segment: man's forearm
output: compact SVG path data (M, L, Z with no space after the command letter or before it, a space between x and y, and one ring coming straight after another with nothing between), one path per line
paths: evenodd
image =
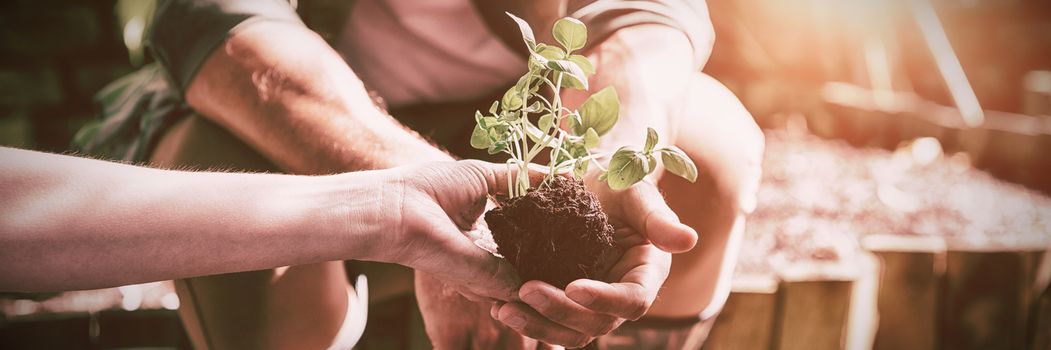
M0 157L6 165L0 170L0 195L5 200L0 208L0 290L45 291L91 288L353 258L366 252L354 250L372 246L368 240L385 225L374 213L379 199L375 177L358 174L319 177L255 174L173 172L0 147Z
M336 52L314 33L299 25L276 22L258 22L240 30L212 53L202 66L187 91L187 99L192 107L232 132L290 173L319 174L368 169L375 169L416 162L451 159L447 155L410 132L374 105L362 83Z
M672 144L676 129L675 121L670 118L672 108L682 99L691 78L696 69L689 40L681 31L671 27L653 24L628 27L619 30L586 53L596 66L596 73L590 80L591 91L567 90L563 93L567 106L574 108L584 101L590 93L611 85L616 88L621 104L621 112L617 125L602 139L605 150L611 151L622 145L643 146L646 136L646 127L652 127L657 131L663 144Z

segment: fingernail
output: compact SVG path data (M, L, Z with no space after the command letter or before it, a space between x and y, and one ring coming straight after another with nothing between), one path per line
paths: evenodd
M534 291L522 297L522 300L526 303L532 306L536 309L545 309L549 303L548 298L537 291Z
M525 326L526 321L524 317L515 315L508 318L506 322L506 324L512 328L519 329Z
M576 290L566 293L570 298L584 306L588 306L593 302L594 298L593 294L585 290Z
M498 303L493 303L490 310L490 314L493 319L498 320L498 314L500 306L500 304Z

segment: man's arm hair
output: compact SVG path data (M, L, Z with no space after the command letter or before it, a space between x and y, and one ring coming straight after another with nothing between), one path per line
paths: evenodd
M300 25L275 22L258 22L239 30L211 54L191 82L186 94L187 102L199 112L230 131L287 171L305 174L321 174L355 170L386 168L398 165L431 160L446 160L450 157L427 143L401 125L374 104L361 81L334 50L316 34Z
M289 4L282 0L194 0L167 0L158 9L151 38L151 46L173 81L184 93L188 104L205 117L225 128L286 171L305 174L322 174L356 170L384 168L402 164L450 158L396 121L375 105L360 80L337 52L301 22Z

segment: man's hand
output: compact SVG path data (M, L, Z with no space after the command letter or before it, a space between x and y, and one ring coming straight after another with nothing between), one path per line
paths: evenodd
M491 303L480 303L469 301L453 291L442 282L425 273L417 272L415 276L415 291L420 310L425 321L427 335L435 349L553 349L554 347L543 345L512 330L489 315Z
M697 232L679 222L678 218L665 203L656 186L645 181L622 191L612 191L607 185L596 180L598 174L593 174L586 179L587 186L596 194L616 231L616 242L626 251L611 269L606 279L612 283L583 279L570 283L564 291L542 281L529 281L522 286L518 294L522 302L498 303L492 308L493 315L506 325L527 336L544 342L578 348L616 328L627 319L635 320L643 316L652 304L670 269L671 252L682 252L691 249L697 241Z
M615 191L597 179L597 171L585 177L586 186L596 194L616 231L616 241L626 251L604 279L613 283L584 279L571 282L564 291L539 281L529 281L520 288L519 295L522 301L496 305L494 313L501 321L528 336L542 341L569 346L579 346L614 329L627 319L638 319L648 311L670 270L671 253L688 251L697 243L697 232L681 223L676 215L667 205L654 184L644 181L622 191ZM642 145L647 127L656 129L664 143L673 142L675 121L671 119L670 107L680 100L689 77L695 69L689 41L680 30L660 25L640 25L619 30L596 46L587 56L596 65L596 74L590 81L591 87L615 86L621 102L620 118L615 128L603 137L601 148L610 151L621 145ZM562 94L563 102L572 109L578 106L590 95L587 91L565 90Z

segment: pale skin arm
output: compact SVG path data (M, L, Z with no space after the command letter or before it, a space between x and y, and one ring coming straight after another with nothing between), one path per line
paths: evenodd
M500 191L506 175L503 166L474 161L432 163L425 166L324 176L170 171L0 147L5 166L0 169L0 259L0 291L50 291L84 289L346 259L361 259L397 263L431 272L466 285L469 291L493 298L510 298L518 282L507 264L480 250L462 236L481 212L490 189Z
M366 202L348 202L348 198L374 195L369 176L353 174L340 177L309 177L278 175L165 171L88 159L3 148L0 155L6 165L0 169L0 197L5 198L0 213L0 290L45 291L95 288L148 281L302 264L360 255L360 246L346 243L367 238L366 233L379 228L380 218L349 219L352 212L368 215Z

